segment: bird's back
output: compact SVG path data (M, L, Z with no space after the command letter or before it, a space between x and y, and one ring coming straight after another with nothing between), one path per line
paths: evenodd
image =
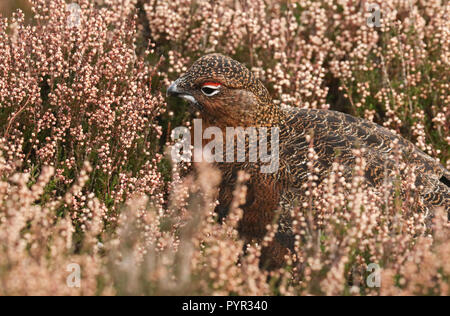
M307 173L307 151L311 143L307 141L307 135L311 135L311 141L318 158L314 163L314 168L322 178L326 177L331 168L333 162L338 161L344 165L346 174L351 177L356 161L355 149L363 149L361 155L366 159L365 177L368 183L373 186L378 186L389 179L389 174L403 164L416 175L416 184L419 194L423 199L423 203L430 206L442 206L450 212L450 172L434 159L424 153L409 141L387 129L372 122L335 111L311 109L285 108L283 112L283 118L280 151L282 155L280 170L281 174L286 176L291 186L299 187L306 181Z

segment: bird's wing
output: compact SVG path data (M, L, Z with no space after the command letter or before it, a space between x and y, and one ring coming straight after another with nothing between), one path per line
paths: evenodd
M367 164L366 171L366 178L374 185L380 184L386 178L386 171L393 170L400 163L404 163L416 170L418 183L427 186L424 192L438 192L439 197L450 198L450 172L434 159L424 153L409 141L389 130L372 122L335 111L308 109L289 108L284 110L285 115L283 143L285 158L288 162L281 168L287 168L294 178L300 177L300 182L304 181L307 173L306 169L308 144L305 135L312 134L314 148L318 156L315 166L324 177L336 158L347 167L347 172L350 176L356 159L353 149L365 148L364 156Z

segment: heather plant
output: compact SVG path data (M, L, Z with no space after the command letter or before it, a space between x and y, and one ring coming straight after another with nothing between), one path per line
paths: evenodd
M220 174L208 164L188 165L172 164L167 154L171 129L182 124L189 127L192 116L185 105L172 101L167 105L163 93L171 81L180 76L195 59L209 52L221 52L247 64L269 89L275 101L285 106L335 109L376 121L411 140L420 148L450 168L450 38L449 3L445 1L372 1L380 6L380 28L368 25L371 14L365 1L231 1L85 0L73 1L80 7L79 23L69 23L71 14L64 0L31 0L28 15L19 10L0 20L0 295L163 295L167 294L232 295L450 295L450 227L444 210L437 210L432 219L414 209L414 172L398 163L392 181L377 189L366 187L363 180L364 160L361 155L350 184L344 179L342 167L337 159L332 172L321 184L311 168L305 196L299 196L291 212L296 240L296 253L286 257L286 266L273 272L260 268L261 249L273 239L278 227L275 221L261 244L240 240L237 228L246 196L245 173L240 174L230 212L220 225L214 211ZM79 284L71 268L80 266ZM312 147L306 159L318 159ZM392 161L398 157L393 150Z

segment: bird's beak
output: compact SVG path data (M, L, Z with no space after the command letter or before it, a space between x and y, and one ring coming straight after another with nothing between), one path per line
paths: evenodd
M166 95L166 96L170 97L169 96L179 97L195 105L198 104L197 100L189 93L179 88L178 83L179 80L177 80L171 84L167 90Z
M176 81L172 83L167 90L166 95L167 97L172 96L179 96L180 92L180 90L178 88L177 81Z

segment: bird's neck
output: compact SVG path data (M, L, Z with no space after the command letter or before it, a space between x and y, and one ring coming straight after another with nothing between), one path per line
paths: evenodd
M270 103L263 104L259 106L259 108L256 112L254 120L255 125L259 127L274 127L278 126L282 123L281 108L278 104L273 103L271 100Z
M273 127L277 127L281 125L283 120L282 117L282 111L279 105L266 103L264 104L259 104L255 105L251 112L237 113L233 113L233 115L223 115L217 116L208 115L208 113L204 113L200 116L205 123L205 126L212 127L218 127L224 130L228 127L241 127L245 128L252 127L265 127L269 128Z

